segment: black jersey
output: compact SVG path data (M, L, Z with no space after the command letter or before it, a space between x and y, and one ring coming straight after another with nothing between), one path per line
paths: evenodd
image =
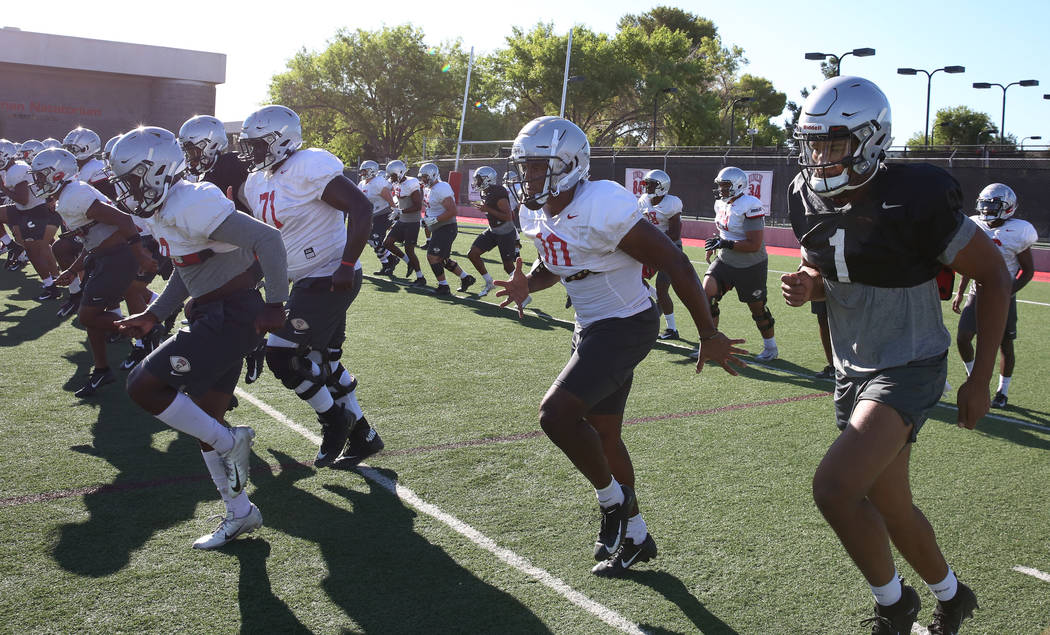
M240 161L234 153L228 152L219 155L214 166L204 175L203 180L217 185L225 196L229 187L232 187L233 201L237 210L251 215L251 209L246 202L241 200L239 195L241 188L248 176L248 170L244 163Z
M789 217L795 234L803 248L806 260L818 267L825 278L841 282L853 282L887 288L912 287L935 278L943 264L938 260L966 219L962 212L963 200L960 184L945 170L929 164L898 165L887 163L873 179L866 199L836 209L829 200L818 195L809 188L801 172L792 182L788 194Z
M497 184L484 190L482 197L484 205L492 208L499 209L499 200L504 199L508 200L509 207L509 194L506 188L501 185ZM491 228L495 228L499 227L508 221L497 218L489 212L485 213Z

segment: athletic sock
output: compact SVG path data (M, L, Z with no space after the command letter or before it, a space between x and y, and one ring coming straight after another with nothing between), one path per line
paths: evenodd
M75 295L81 291L81 282L79 276L74 276L72 281L68 287L70 295Z
M964 361L964 365L966 369L967 374L968 376L973 373L972 372L975 361L971 361L967 362Z
M415 271L416 275L416 278L419 279L423 279L424 277L420 269Z
M198 406L184 393L178 392L175 398L167 408L155 416L160 420L176 430L189 434L215 449L220 453L225 453L231 450L233 446L233 436L231 431L213 418Z
M668 329L677 331L675 317L673 311L672 313L668 313L664 315L666 323Z
M295 392L309 404L318 414L329 410L334 403L334 401L328 388L323 386L312 396L308 398L303 398L302 394L313 387L317 385L314 381L304 380L300 385L295 388Z
M11 244L12 240L11 236L5 233L0 237L0 243L1 243L5 246L7 246Z
M437 283L441 286L448 286L448 284L447 280L441 280Z
M600 507L607 508L616 504L624 502L624 495L621 486L613 476L609 485L601 489L595 490Z
M877 603L882 606L890 606L898 602L902 596L902 584L895 568L891 581L885 585L877 586L869 585Z
M927 583L927 586L939 601L944 602L951 600L955 595L958 588L958 580L953 570L949 567L948 573L945 579L937 583Z
M491 274L485 273L487 274L482 274L482 277L487 285L491 285L495 283Z
M764 348L768 349L772 349L777 348L775 337L769 338L763 338Z
M229 509L233 514L234 518L242 518L250 513L251 507L251 503L246 491L242 490L240 493L230 501Z
M459 275L459 276L461 279L465 279L469 275L465 270L461 270L461 272Z
M54 282L54 278L51 276L49 276L41 281L44 287L46 287L51 286Z
M1013 377L1004 377L1003 375L999 375L999 381L998 392L1001 392L1005 397L1008 393L1009 388L1012 378Z
M205 451L202 448L201 453L209 473L225 505L228 512L231 511L231 500L229 489L228 482L221 458L216 451L212 450Z
M645 539L648 533L646 524L640 513L628 519L626 537L632 540L636 545L640 545Z

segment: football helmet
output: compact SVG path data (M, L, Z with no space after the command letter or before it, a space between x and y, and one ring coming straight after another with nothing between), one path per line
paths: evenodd
M370 180L379 174L379 166L376 161L368 160L361 163L358 171L361 179Z
M292 110L282 105L268 105L250 114L243 123L239 139L239 153L238 158L246 164L249 172L255 172L266 169L285 159L302 146L302 135L300 117Z
M748 178L746 173L740 168L729 166L719 171L714 180L714 192L716 199L727 201L731 200L748 191Z
M419 167L417 178L423 186L430 187L441 181L440 171L437 165L433 163L426 163Z
M519 176L515 189L517 198L530 209L538 210L552 197L571 190L578 183L587 179L589 172L590 146L586 134L575 124L563 118L554 116L544 116L532 120L523 127L514 140L510 162ZM528 163L545 162L546 168L544 177L530 180L528 176Z
M19 159L27 163L30 163L35 155L44 149L42 142L34 139L23 141L19 148Z
M0 168L5 167L10 163L21 158L18 145L6 139L0 139Z
M70 152L61 148L50 148L42 151L36 155L31 164L29 174L31 178L29 188L32 195L41 198L47 198L57 193L64 185L77 177L79 166L75 156Z
M484 166L475 170L473 177L473 183L476 190L483 192L499 183L498 174L495 169L489 166Z
M1013 216L1018 209L1016 193L1007 185L1000 183L993 183L988 185L979 193L976 204L976 209L982 221L1006 220Z
M670 178L668 174L662 170L651 170L645 174L641 184L645 192L654 196L664 196L669 192L670 186Z
M395 160L388 163L386 167L386 175L391 182L398 183L402 182L406 178L408 170L407 166L402 160Z
M185 157L175 135L166 129L155 127L139 127L121 136L112 148L109 162L114 175L109 179L117 191L117 203L126 211L135 215L148 218L154 214L164 201L172 184L181 178L185 165Z
M106 143L103 149L100 154L100 158L108 163L111 152L113 147L121 135L119 134L110 138Z
M215 117L206 115L197 115L186 121L181 127L178 134L178 140L186 158L186 170L192 174L200 176L205 174L215 165L220 153L226 150L229 144L223 123Z
M809 95L802 107L793 135L800 148L799 162L808 185L817 194L824 197L833 197L845 191L861 187L874 177L884 160L891 141L891 109L885 94L871 81L859 77L841 76L829 79Z
M62 143L63 147L75 156L78 161L84 161L91 158L98 153L101 147L100 137L96 133L88 128L78 127L68 132Z
M55 139L50 137L41 141L41 142L45 149L59 148L63 147L63 143Z

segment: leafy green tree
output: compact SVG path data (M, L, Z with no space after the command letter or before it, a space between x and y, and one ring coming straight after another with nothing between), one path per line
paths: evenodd
M646 12L638 15L628 14L622 17L618 24L618 30L623 30L630 27L639 27L647 34L652 34L657 28L664 27L675 32L680 32L686 35L694 47L700 44L704 38L717 39L717 30L712 21L675 7L658 6Z
M755 145L776 145L785 139L782 130L769 122L770 118L781 115L785 108L787 100L786 95L775 90L771 82L765 78L744 74L733 84L732 95L751 97L751 101L738 104L735 112L736 120L732 125L738 137L744 137L748 128L756 129ZM729 117L733 114L731 108L726 110L725 117L727 127ZM725 137L728 139L729 132L727 128Z
M938 110L932 127L930 140L932 145L979 145L983 143L998 142L997 127L986 113L974 111L966 106L955 106ZM914 134L907 142L908 147L923 147L925 134L921 131Z

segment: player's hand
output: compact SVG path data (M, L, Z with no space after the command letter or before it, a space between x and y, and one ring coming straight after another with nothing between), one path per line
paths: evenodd
M76 274L72 269L68 269L68 270L61 272L59 276L56 278L55 283L58 286L65 287L69 285L73 280Z
M963 295L961 292L957 292L954 297L951 306L954 313L961 314L961 306Z
M332 277L331 291L346 292L352 291L356 280L356 268L348 265L341 264L334 273Z
M748 365L735 355L748 354L746 350L739 348L739 344L745 343L745 339L730 339L721 332L717 332L713 337L701 341L699 345L699 354L696 367L696 373L700 374L706 360L711 360L717 363L728 373L734 376L738 375L738 371L731 366L734 365L743 368Z
M392 222L396 222L400 218L401 214L400 210L395 207L391 209L391 211L388 215L388 220Z
M285 324L287 317L287 311L283 304L278 306L270 305L266 305L256 318L254 324L257 332L261 334L269 332L275 332L281 329Z
M529 296L528 279L522 268L522 260L519 256L515 262L514 270L509 280L500 280L494 281L494 284L503 288L496 292L496 297L506 297L501 303L500 308L505 307L513 301L517 306L519 320L524 318L522 303Z
M720 248L721 244L721 239L717 237L712 237L705 240L705 251L710 252Z
M133 253L139 266L140 271L148 274L152 274L157 272L159 268L158 264L144 247L139 242L133 246Z
M135 338L142 338L148 333L158 324L158 320L157 316L149 312L142 312L114 322L122 334L127 334Z
M799 271L792 273L787 273L781 276L781 290L787 304L796 307L801 306L806 302L811 300L814 290L815 283L813 277L805 271Z
M264 370L265 364L265 358L266 342L264 338L256 348L251 351L245 358L246 366L245 383L250 384L258 380Z
M429 231L433 226L437 224L438 220L436 217L426 216L428 217L424 217L423 221L426 227Z
M989 411L990 405L990 398L987 383L982 384L970 377L957 390L958 419L957 426L968 429L974 429L979 419Z
M233 187L234 186L230 185L226 188L225 194L227 199L233 201L234 201L234 194Z

